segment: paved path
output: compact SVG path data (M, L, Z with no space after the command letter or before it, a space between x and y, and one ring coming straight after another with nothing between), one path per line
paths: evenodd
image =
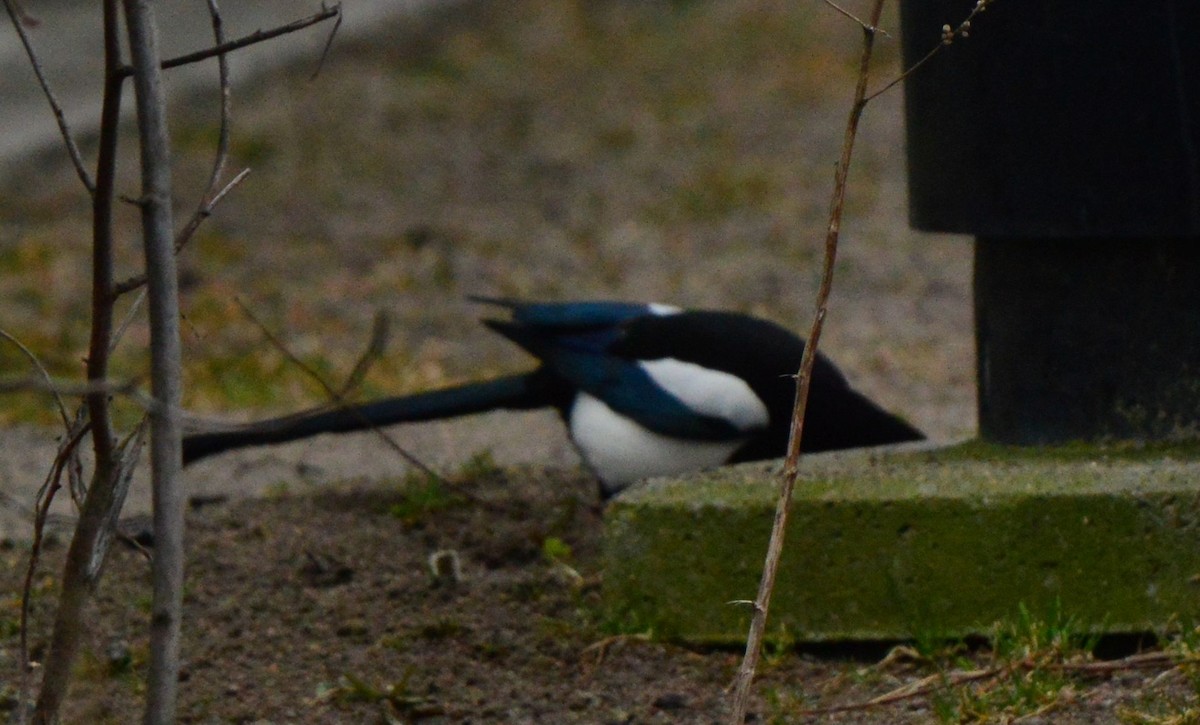
M95 130L100 104L100 87L103 59L101 3L97 0L20 0L38 24L27 30L42 66L73 130L83 136ZM4 15L0 15L0 170L1 175L20 174L22 157L52 149L60 143L59 131L17 35ZM304 56L318 59L331 27L328 22L230 54L230 70L236 83ZM198 50L213 44L207 5L203 0L161 0L158 7L163 57L171 57ZM267 30L320 11L320 0L241 0L220 4L227 38L234 39L261 29ZM379 31L385 24L402 24L429 8L458 3L463 0L344 0L340 40ZM216 63L211 61L172 69L167 78L169 95L177 97L203 85L215 85ZM125 113L132 111L132 94L126 94Z

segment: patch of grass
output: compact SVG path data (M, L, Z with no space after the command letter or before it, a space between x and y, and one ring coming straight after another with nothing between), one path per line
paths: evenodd
M781 665L789 656L795 652L797 642L796 638L784 622L776 628L774 633L768 633L765 639L762 652L762 658L764 669L769 669Z
M809 706L803 694L794 688L776 687L764 688L763 695L766 705L765 721L771 725L796 722L800 718L799 713Z
M925 663L944 662L965 662L964 655L970 650L967 642L961 638L950 637L934 629L925 628L914 633L911 643L911 649L917 660Z
M1034 615L1022 604L1016 619L996 624L990 643L991 657L990 667L977 670L981 676L954 685L956 672L938 666L946 684L931 697L931 706L941 722L985 722L1006 721L1050 711L1074 690L1074 679L1061 665L1089 660L1097 639L1092 635L1081 635L1073 620L1063 614L1060 606L1056 606L1044 617Z
M0 599L0 639L6 639L19 636L20 626L21 598L20 593L15 593Z
M366 679L348 673L341 676L336 684L321 683L317 688L316 700L345 705L364 703L378 703L389 707L395 714L408 718L419 718L436 716L442 713L442 709L437 703L413 694L410 685L413 673L410 668L398 682L376 686Z
M611 636L637 636L649 639L670 639L671 631L664 632L661 627L656 627L655 623L647 621L641 613L608 605L600 609L595 614L598 628L601 633Z
M115 641L108 644L104 652L86 650L82 653L76 667L76 676L82 680L101 681L114 680L123 683L135 693L142 693L145 688L144 673L149 657L149 648L144 644L131 646L122 642Z
M1200 707L1193 705L1183 705L1176 703L1163 704L1158 703L1150 707L1156 712L1145 711L1125 706L1118 706L1115 712L1120 722L1129 725L1194 725L1200 722Z
M563 563L570 562L573 556L573 552L572 548L568 543L557 537L553 536L549 536L544 539L542 543L542 556L547 562L554 563Z
M1187 678L1195 695L1200 696L1200 626L1184 628L1181 632L1170 638L1165 649L1180 661L1180 669Z
M453 477L456 482L467 483L498 474L502 470L496 462L491 449L485 449L476 452L462 465Z
M977 461L998 462L1028 460L1041 461L1151 461L1167 457L1182 460L1192 460L1200 457L1200 443L1192 441L1141 441L1077 442L1048 446L1011 446L977 440L972 440L928 452L899 454L903 456L918 456L937 461Z
M1168 637L1163 649L1178 662L1177 668L1187 681L1191 689L1190 696L1172 697L1153 692L1152 688L1144 692L1140 702L1135 705L1124 705L1117 708L1116 713L1120 721L1129 725L1193 725L1200 722L1200 625L1184 628Z
M415 472L408 477L396 500L388 506L387 513L400 520L407 526L414 526L420 523L428 516L435 513L460 506L465 502L464 498L449 488L439 479Z

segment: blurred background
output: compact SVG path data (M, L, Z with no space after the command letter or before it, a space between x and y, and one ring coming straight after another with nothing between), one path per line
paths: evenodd
M314 79L328 24L235 55L231 172L252 169L181 255L188 408L203 416L243 420L323 403L324 391L270 342L242 304L295 354L338 388L364 349L377 311L391 319L389 345L358 391L358 397L398 394L529 367L524 353L480 327L470 293L552 300L588 298L643 300L753 312L806 334L812 317L832 181L858 62L859 27L821 3L778 0L363 2L345 3L346 24ZM872 101L863 119L851 174L836 280L822 348L860 389L942 442L969 437L976 427L968 238L917 233L907 226L902 88ZM56 140L54 123L10 28L0 35L5 138L0 186L0 327L24 342L58 375L79 379L88 338L89 200ZM390 475L403 465L371 434L244 453L196 466L195 488L250 490L300 472L313 478ZM99 36L94 3L30 2L31 35L92 164ZM573 463L573 456L551 414L496 414L458 423L403 427L394 436L422 459L445 465L487 449L501 462ZM207 178L218 127L216 64L212 61L169 73L179 223L189 215ZM44 397L18 394L0 403L0 488L40 483L52 452L55 414ZM165 56L205 47L211 34L203 3L170 0L161 6ZM317 12L315 3L236 3L225 19L231 38ZM147 331L141 311L117 354L116 376L145 381ZM141 265L136 213L122 205L118 280L134 275ZM898 38L879 41L873 88L898 75ZM138 194L132 127L123 142L121 193ZM11 345L0 344L0 374L26 375L29 366Z

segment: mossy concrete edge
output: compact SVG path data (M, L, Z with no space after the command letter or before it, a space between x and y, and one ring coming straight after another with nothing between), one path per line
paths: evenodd
M808 457L802 464L784 553L770 613L770 632L803 641L902 639L986 634L996 621L1016 619L1023 605L1035 616L1066 615L1080 631L1117 633L1159 630L1174 623L1200 621L1200 461L1191 450L1159 450L1153 455L1114 455L1104 449L1067 455L969 454L951 451L867 452ZM752 463L682 478L654 480L614 500L607 509L604 561L605 607L616 627L700 643L741 643L749 621L747 606L730 603L754 599L774 513L779 475L778 465Z

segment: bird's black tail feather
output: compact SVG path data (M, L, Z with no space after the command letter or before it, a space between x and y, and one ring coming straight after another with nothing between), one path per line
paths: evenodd
M252 423L230 430L190 435L183 438L183 464L187 465L207 456L234 449L292 441L324 433L351 432L400 423L442 419L499 409L530 409L562 405L562 392L550 377L539 370L487 381L331 409L320 409Z

